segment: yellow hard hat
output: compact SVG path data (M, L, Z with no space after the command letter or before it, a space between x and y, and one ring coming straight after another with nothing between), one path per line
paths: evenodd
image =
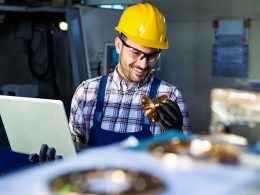
M136 43L143 46L160 49L168 49L168 41L166 37L166 23L165 18L162 14L157 8L152 5L148 3L140 3L142 4L137 4L129 7L124 11L119 21L119 24L115 28L119 33L123 33L127 38Z

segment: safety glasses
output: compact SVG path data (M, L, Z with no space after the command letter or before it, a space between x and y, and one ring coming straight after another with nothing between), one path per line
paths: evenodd
M154 63L159 59L161 52L161 50L160 50L156 52L149 53L145 53L127 44L122 37L123 36L119 36L120 40L122 41L123 45L130 49L131 54L134 59L138 59L143 60L145 58L146 58L148 63Z

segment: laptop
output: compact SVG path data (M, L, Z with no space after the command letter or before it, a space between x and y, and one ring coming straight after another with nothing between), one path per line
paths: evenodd
M0 95L0 114L12 151L20 153L27 154L39 153L42 144L48 144L49 147L54 147L56 150L56 154L62 155L64 158L76 155L76 150L70 133L68 121L62 101L58 100L45 99L24 97L10 96Z

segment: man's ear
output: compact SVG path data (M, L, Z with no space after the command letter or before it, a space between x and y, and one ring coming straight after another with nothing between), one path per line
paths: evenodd
M119 37L116 37L115 40L115 44L116 52L119 54L121 50L122 46L122 42Z

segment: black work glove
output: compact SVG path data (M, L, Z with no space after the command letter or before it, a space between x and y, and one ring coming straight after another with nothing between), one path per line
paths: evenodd
M169 129L174 128L172 129L177 129L181 130L182 129L183 121L183 117L179 107L177 103L171 100L167 99L165 103L164 102L160 102L158 108L157 107L158 120L159 124L165 129Z
M40 151L40 153L39 154L35 153L36 154L31 154L29 157L29 159L31 162L40 163L40 164L43 163L56 160L57 159L62 159L64 158L60 155L56 155L56 149L51 147L51 148L46 144L42 144Z

